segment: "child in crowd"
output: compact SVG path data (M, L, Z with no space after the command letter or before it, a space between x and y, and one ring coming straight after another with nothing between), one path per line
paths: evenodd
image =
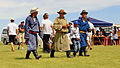
M113 33L111 29L110 31L110 35L111 45L114 45Z
M79 50L80 42L80 37L79 32L78 23L76 22L75 21L74 26L71 30L70 37L73 44L73 51L74 49L73 55L76 56L76 54Z

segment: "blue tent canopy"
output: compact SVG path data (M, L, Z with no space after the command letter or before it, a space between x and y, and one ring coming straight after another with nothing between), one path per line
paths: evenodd
M94 23L92 24L96 27L109 27L113 25L112 23L107 22L96 19L89 17L87 18L89 18L91 23ZM71 21L74 22L78 20L76 20ZM81 18L80 16L79 18Z

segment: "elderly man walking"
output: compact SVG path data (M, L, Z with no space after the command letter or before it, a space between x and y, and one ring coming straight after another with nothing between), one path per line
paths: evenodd
M38 56L37 49L37 42L38 44L37 39L37 32L41 38L42 36L42 31L40 29L40 25L37 17L38 13L38 10L40 9L36 8L32 8L30 12L31 16L30 14L26 19L25 24L25 39L27 40L28 46L26 57L26 59L29 59L29 56L32 51L36 59L39 59L41 56L42 55Z
M64 52L65 51L68 58L71 58L70 53L69 49L70 51L70 46L68 41L68 37L67 32L68 34L68 30L67 26L68 28L67 21L64 16L64 15L67 13L63 11L65 10L61 10L58 12L59 16L59 17L56 18L54 22L53 26L56 32L54 40L52 45L52 49L51 52L50 57L54 57L54 52L57 51Z

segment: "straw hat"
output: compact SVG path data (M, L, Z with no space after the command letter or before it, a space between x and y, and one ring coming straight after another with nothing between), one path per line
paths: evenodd
M30 14L37 12L39 12L39 8L33 8L30 10Z
M58 12L56 13L60 14L68 14L62 9Z
M87 10L82 10L81 14L80 12L81 16L83 14L87 14L89 13L85 11Z

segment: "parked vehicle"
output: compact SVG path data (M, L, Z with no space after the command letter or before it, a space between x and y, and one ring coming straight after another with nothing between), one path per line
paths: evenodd
M7 27L3 27L1 36L1 40L6 46L9 42L9 38L7 34ZM14 44L17 44L15 45L19 44L18 40L17 38L14 42Z

